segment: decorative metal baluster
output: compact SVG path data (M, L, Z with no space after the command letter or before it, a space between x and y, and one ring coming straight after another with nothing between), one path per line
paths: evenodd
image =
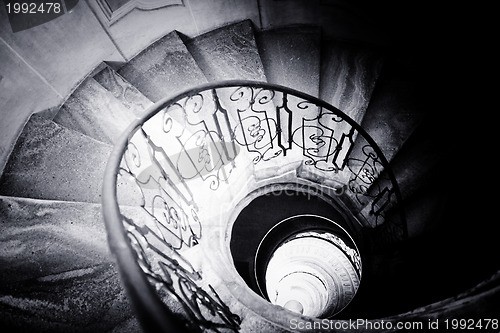
M135 263L158 293L153 296L162 300L176 316L183 317L200 331L239 331L242 320L229 306L227 291L219 290L215 282L205 280L215 272L200 271L205 257L207 231L213 221L208 222L214 208L204 202L204 197L214 198L225 197L231 184L248 184L237 179L254 176L261 169L271 170L270 175L287 163L287 170L297 171L298 180L315 183L319 186L328 186L332 180L343 186L339 198L377 239L389 243L406 238L406 224L403 213L398 208L401 203L401 196L388 164L375 143L361 127L343 113L324 102L288 88L255 82L228 82L200 87L158 104L142 119L135 124L129 135L117 144L117 152L106 177L115 181L106 181L104 207L107 225L114 232L109 235L113 250L120 256L125 248L133 254ZM250 168L249 172L232 176L237 168ZM141 295L136 296L136 301L147 307ZM130 210L129 202L135 204L138 211ZM191 262L186 258L195 258L201 262ZM300 173L300 168L305 168L309 172ZM343 247L340 242L334 238L337 245Z
M270 95L260 96L264 90L248 87L242 87L235 90L230 97L230 101L235 102L238 125L233 129L235 140L238 144L246 148L248 152L256 155L253 160L255 164L275 158L281 154L281 149L275 149L274 140L277 135L277 131L276 120L268 116L271 111L273 91L265 91Z
M282 150L285 157L288 150L292 149L293 140L292 136L293 132L292 127L292 117L293 113L289 108L287 104L287 94L282 92L282 102L276 106L276 114L277 126L278 136L277 134L278 145Z
M227 110L224 108L222 106L216 89L212 89L212 97L214 102L216 106L216 111L213 115L213 119L217 129L218 134L221 139L222 144L222 148L228 161L231 161L234 168L234 160L238 154L239 150L236 145L234 141L234 134L231 130L231 125Z

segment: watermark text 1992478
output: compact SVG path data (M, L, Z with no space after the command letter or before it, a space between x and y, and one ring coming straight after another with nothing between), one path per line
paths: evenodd
M339 320L324 319L316 321L306 321L294 318L290 320L289 325L290 329L303 331L312 330L367 330L374 331L378 330L383 331L410 331L423 330L427 331L432 330L472 330L495 331L500 328L499 319L445 319L441 320L437 319L426 319L410 321L398 321L376 320L359 319Z
M12 32L17 32L35 27L50 21L70 11L77 4L79 0L3 0L6 12L11 26Z

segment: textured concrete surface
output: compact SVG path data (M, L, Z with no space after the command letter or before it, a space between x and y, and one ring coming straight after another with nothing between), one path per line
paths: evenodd
M360 123L368 106L374 88L382 66L383 60L380 54L361 46L350 43L337 41L325 41L322 45L321 65L320 98L331 104L345 113L357 122Z
M367 109L361 125L377 143L388 160L392 159L404 143L411 135L425 117L427 110L425 106L426 100L422 96L425 92L425 86L417 86L415 83L416 74L409 64L387 64L377 81Z
M105 230L100 213L101 207L97 204L63 202L9 197L0 197L0 297L0 324L5 332L35 331L40 332L104 332L119 327L117 331L134 332L138 328L124 291L120 284L118 273L108 248Z
M98 82L98 83L112 93L114 97L122 103L124 107L130 110L135 116L140 117L148 107L153 104L150 100L141 93L137 88L127 81L113 69L109 67L105 67L104 69L92 77Z
M217 29L196 37L186 42L187 47L201 69L209 81L218 81L234 79L242 79L262 81L266 81L266 79L261 61L256 44L254 33L251 21L248 20Z
M11 197L0 197L0 202L2 249L1 284L43 278L48 281L59 274L95 266L112 263L106 240L106 235L100 212L100 205L96 204L75 203Z
M320 71L321 30L317 27L313 26L292 26L282 28L269 30L260 32L256 34L257 43L268 82L283 85L309 94L318 97L319 93Z
M60 126L53 122L36 115L33 115L24 128L16 144L0 180L0 194L14 196L33 198L90 202L101 202L101 186L104 169L111 150L109 145L99 142L87 136Z
M125 65L117 72L132 84L143 94L152 101L155 102L164 97L172 97L184 90L206 82L206 79L179 36L177 32L173 31L154 43L136 56Z
M78 87L60 109L53 119L54 122L64 127L81 133L105 143L112 144L116 141L132 121L136 118L132 110L126 107L109 91L102 86L93 78L89 77Z

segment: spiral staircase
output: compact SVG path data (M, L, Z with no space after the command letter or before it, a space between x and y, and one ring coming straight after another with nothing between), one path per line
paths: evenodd
M363 262L363 281L351 304L333 318L340 321L358 317L375 321L428 320L437 318L494 316L499 307L498 266L482 263L459 282L455 276L464 274L455 257L479 254L485 247L463 249L462 238L471 230L455 227L450 245L439 247L441 235L450 234L447 226L437 224L447 204L431 185L446 174L444 144L438 140L441 123L427 120L426 115L408 108L406 78L382 51L349 42L323 39L320 27L305 25L289 26L260 31L248 19L190 38L175 30L155 42L124 64L103 63L84 79L55 114L52 110L32 115L26 123L0 179L1 252L2 282L0 300L1 323L7 331L137 332L146 329L261 332L279 332L291 330L287 323L295 318L312 323L317 320L269 303L247 279L248 266L242 253L253 246L250 240L269 217L278 216L263 233L292 215L311 213L303 202L285 200L275 192L323 198L358 241ZM245 208L253 204L255 209L244 216ZM147 224L153 216L158 222ZM434 283L425 278L431 273Z

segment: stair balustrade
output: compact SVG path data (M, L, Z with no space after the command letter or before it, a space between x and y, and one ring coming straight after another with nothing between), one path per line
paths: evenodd
M407 237L406 224L399 189L387 161L374 141L356 122L334 107L317 98L283 86L251 81L226 81L203 85L180 94L176 97L158 101L120 137L110 157L106 170L103 188L103 211L111 249L118 262L122 278L140 320L145 328L203 331L243 331L257 328L259 320L266 326L283 318L282 325L298 314L283 309L278 316L269 317L267 322L263 321L271 306L275 312L277 308L248 290L234 269L229 248L232 218L235 208L248 194L270 185L293 183L326 193L349 211L356 223L354 227L360 234L368 235L370 248L379 248L400 242ZM129 206L141 207L139 212Z

